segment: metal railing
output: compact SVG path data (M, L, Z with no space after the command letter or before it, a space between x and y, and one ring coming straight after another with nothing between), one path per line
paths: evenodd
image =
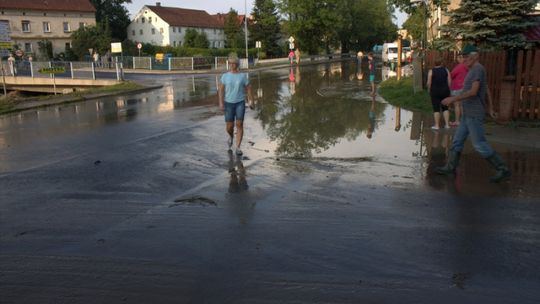
M124 78L121 71L122 69L147 70L183 71L210 70L214 70L225 71L229 69L227 57L206 57L202 56L190 57L168 57L160 60L155 57L118 56L107 62L77 61L70 62L66 61L30 61L26 60L16 61L12 67L7 61L2 61L5 75L10 76L23 76L37 78L42 78L53 77L49 73L40 73L40 69L62 67L65 72L55 74L55 77L78 79L97 79L96 72L115 71L119 80ZM288 58L249 61L245 59L240 59L240 69L246 69L255 65L276 64L283 62L288 62ZM345 57L350 58L350 54L327 54L329 55L307 56L303 56L300 61L314 61L337 60L342 59Z

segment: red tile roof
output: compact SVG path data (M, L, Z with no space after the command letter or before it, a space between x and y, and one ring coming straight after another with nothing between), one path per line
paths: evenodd
M52 11L75 12L90 12L94 13L96 11L94 7L89 0L0 0L0 9L32 10L43 11Z
M201 27L202 28L223 28L223 25L205 11L203 10L196 10L180 8L157 6L151 6L147 5L146 7L150 9L171 26Z
M220 13L216 14L211 16L215 18L216 18L220 24L222 24L224 27L225 21L226 17L227 19L228 13L224 14ZM245 15L238 15L237 17L237 21L238 25L242 25L244 23Z

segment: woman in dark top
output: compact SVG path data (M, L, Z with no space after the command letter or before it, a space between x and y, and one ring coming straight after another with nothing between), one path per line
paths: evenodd
M437 130L441 127L440 123L442 111L445 123L445 128L450 128L449 123L449 114L448 107L442 104L441 101L445 98L450 96L451 75L447 68L442 65L442 58L435 58L435 65L428 73L427 85L430 93L434 116L434 125L431 129Z

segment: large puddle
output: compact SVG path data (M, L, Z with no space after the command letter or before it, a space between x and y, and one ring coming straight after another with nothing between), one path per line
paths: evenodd
M525 197L539 197L540 158L535 150L493 143L493 145L510 164L514 172L512 180L501 185L490 185L485 182L493 172L470 147L464 154L457 179L449 179L431 174L433 166L443 164L453 136L453 131L433 131L429 128L432 123L430 114L415 113L391 106L379 97L370 97L366 66L359 66L356 61L307 66L286 68L251 73L250 78L257 101L255 112L251 113L246 123L256 124L261 132L253 146L252 150L269 151L267 155L272 157L327 162L381 164L373 167L373 171L366 171L366 177L384 183L407 187L412 184L459 193L494 196L507 195ZM164 84L164 88L149 94L143 94L127 97L117 97L25 112L0 117L0 147L21 144L31 144L34 140L66 134L74 135L88 129L98 129L102 126L131 121L144 116L160 117L163 124L174 123L161 117L170 117L173 122L174 112L183 111L188 107L206 107L207 116L197 118L203 120L218 115L215 103L216 88L219 76L164 76L157 81ZM388 67L380 67L376 82L396 75ZM155 128L165 128L157 123Z

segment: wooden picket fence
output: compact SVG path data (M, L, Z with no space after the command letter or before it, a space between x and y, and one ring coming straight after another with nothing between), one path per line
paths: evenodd
M523 119L539 119L540 115L540 49L535 50L519 51L518 53L516 75L516 81L514 97L517 102L514 103L513 112L514 118Z
M488 79L488 86L493 100L494 110L500 114L508 112L508 119L521 120L540 120L540 49L523 50L518 51L517 56L505 51L488 52L480 53L480 62L485 66ZM435 58L442 57L445 66L450 70L457 64L457 57L458 53L449 51L442 52L438 51L429 51L426 55L426 63L428 68L434 67Z

